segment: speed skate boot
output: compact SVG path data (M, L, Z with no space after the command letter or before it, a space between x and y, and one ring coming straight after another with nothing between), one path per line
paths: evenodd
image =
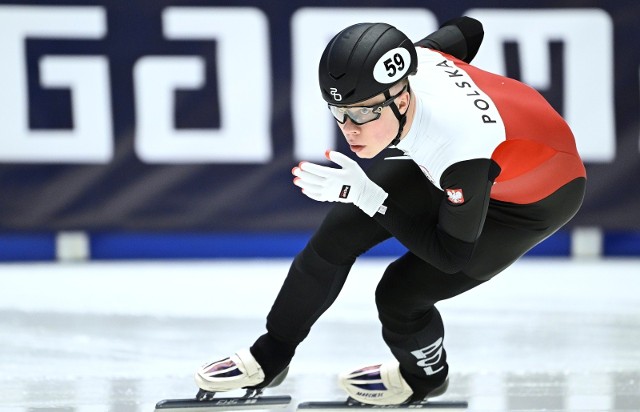
M195 380L198 387L202 390L210 393L231 391L236 389L256 387L264 381L265 375L261 367L248 349L242 349L235 354L227 358L210 363L205 364L198 369L195 374Z
M448 386L448 377L443 384L432 390L428 394L424 399L413 399L414 392L401 374L399 364L396 359L382 364L364 367L351 372L343 373L339 375L339 385L346 391L350 398L348 402L378 405L397 405L412 402L417 402L443 394L446 390Z

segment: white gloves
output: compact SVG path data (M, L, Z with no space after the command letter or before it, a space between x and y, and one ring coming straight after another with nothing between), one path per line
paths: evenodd
M353 203L371 217L378 212L388 195L383 189L368 178L364 172L356 162L343 154L335 151L326 151L325 156L343 168L332 168L308 162L301 162L298 167L293 168L292 173L295 177L293 183L302 188L302 192L310 198L319 201Z

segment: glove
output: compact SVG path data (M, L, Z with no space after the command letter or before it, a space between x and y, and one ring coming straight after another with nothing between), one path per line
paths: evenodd
M319 201L353 203L371 217L379 210L388 195L383 189L368 178L364 172L356 162L343 154L335 151L326 151L325 157L343 168L336 168L328 167L308 162L302 162L291 170L295 177L293 181L295 185L299 186L304 194L310 198Z

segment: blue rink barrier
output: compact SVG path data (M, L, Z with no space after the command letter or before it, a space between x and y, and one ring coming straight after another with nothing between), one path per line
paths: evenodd
M91 235L91 255L93 259L179 259L208 258L283 258L292 257L302 249L310 237L311 233L207 234L120 234L105 233ZM570 233L557 233L528 253L532 255L547 256L568 256L570 252ZM407 251L396 239L389 239L368 251L365 256L372 257L399 256Z
M608 232L604 234L603 251L603 255L608 256L621 256L636 257L640 256L640 232Z
M56 254L55 233L32 233L24 234L0 234L0 261L46 261L55 260Z
M127 233L99 232L89 234L89 245L91 260L175 259L254 258L291 258L302 249L312 233ZM56 259L56 242L54 233L30 233L28 234L0 234L0 261L50 261ZM608 232L603 235L603 256L640 257L640 232ZM526 256L538 257L554 257L571 256L571 231L559 231L530 251ZM372 257L398 256L405 252L405 248L393 238L377 246L364 255Z

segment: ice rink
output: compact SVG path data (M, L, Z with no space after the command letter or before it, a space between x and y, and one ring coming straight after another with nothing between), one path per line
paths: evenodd
M194 397L196 390L191 373L204 361L220 358L249 345L264 331L264 318L286 274L290 260L264 260L173 262L117 262L62 264L0 264L0 412L90 411L151 412L159 399ZM525 258L491 281L467 293L438 305L446 326L445 345L449 354L451 385L443 399L465 399L471 411L640 411L640 260L582 260ZM279 387L268 390L268 394L290 394L293 398L291 410L301 401L344 399L335 382L338 371L385 360L390 356L381 339L373 298L374 288L388 259L371 258L357 262L337 303L320 319L294 358L288 379Z

